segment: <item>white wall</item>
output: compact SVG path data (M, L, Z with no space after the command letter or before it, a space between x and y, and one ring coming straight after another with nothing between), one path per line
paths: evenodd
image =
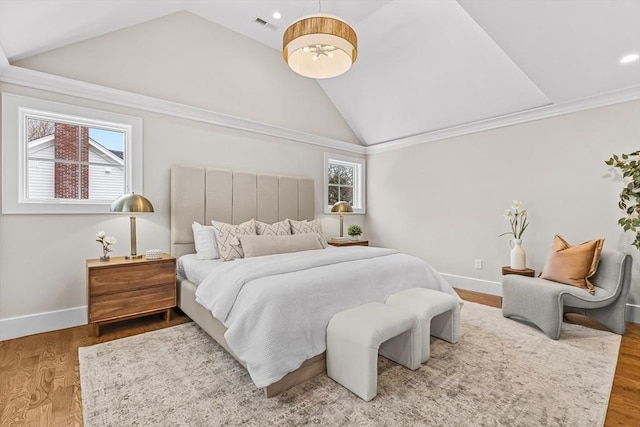
M494 282L501 281L501 266L509 264L508 237L496 237L510 228L501 215L514 199L522 200L529 216L530 224L524 235L527 265L537 271L542 269L554 234L558 233L574 244L599 237L606 238L604 249L628 252L634 255L634 274L629 303L640 305L640 253L630 245L634 235L623 233L616 220L623 215L617 206L621 182L610 177L604 161L614 153L631 152L640 148L640 100L478 133L368 156L368 205L366 225L374 244L396 248L423 258L443 273ZM475 258L485 262L482 270L474 269Z
M290 72L277 51L188 13L178 13L23 60L14 65L180 103L184 105L357 144L357 139L315 80L305 79ZM86 286L85 259L99 257L100 247L93 236L101 229L118 238L113 256L129 254L129 222L126 216L110 215L0 215L0 339L86 323ZM355 154L180 118L3 83L0 91L143 117L144 195L154 203L155 213L138 217L138 253L153 248L170 249L169 172L171 164L182 163L260 172L313 177L316 183L316 212L323 220L326 236L338 235L338 217L322 215L323 152L329 151L361 157ZM349 223L364 224L363 216L354 216Z
M0 215L0 339L85 323L86 289L85 259L100 256L100 246L94 239L96 231L103 230L119 239L114 248L113 257L129 254L129 225L128 216L113 215ZM11 85L1 84L0 90L13 93L74 104L142 117L144 125L144 194L154 205L155 213L138 216L138 253L157 247L168 252L170 248L170 222L169 213L170 165L179 163L311 177L316 181L316 216L322 218L326 236L338 235L338 217L322 215L323 147L294 142L157 114L133 110ZM364 224L363 216L351 216L349 223Z

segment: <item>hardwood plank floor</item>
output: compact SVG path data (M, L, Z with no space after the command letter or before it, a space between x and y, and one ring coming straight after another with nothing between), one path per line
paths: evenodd
M101 326L101 337L90 337L88 325L29 336L0 342L0 426L83 426L78 357L78 348L180 324L191 321L185 314L174 312L170 322L166 322L160 314Z
M158 315L105 325L101 329L102 334L99 338L91 337L87 325L0 342L0 427L11 426L82 426L82 410L78 358L78 347L109 341L187 322L191 319L179 312L173 314L171 322L167 322ZM629 324L628 331L622 340L605 426L640 426L640 324ZM463 299L495 307L501 307L501 297L460 290L456 290ZM583 316L571 315L565 320L591 327L600 327Z

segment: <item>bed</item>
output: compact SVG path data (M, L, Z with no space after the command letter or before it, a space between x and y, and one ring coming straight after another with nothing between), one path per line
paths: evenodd
M336 310L370 301L382 301L391 293L410 287L423 286L457 295L435 270L416 258L387 249L357 247L328 249L237 260L223 263L214 260L215 270L207 274L205 263L195 264L204 268L198 279L188 280L182 269L195 251L192 223L208 224L213 220L236 224L254 219L267 223L274 223L285 219L312 220L315 216L315 185L313 179L233 171L197 166L174 165L171 170L171 253L182 261L178 278L178 307L184 312L248 370L257 386L263 388L265 395L270 397L325 371L324 337L326 324ZM235 289L231 284L242 283L216 308L216 298L220 298L220 285L206 288L214 278ZM254 358L263 356L274 360L276 373L269 372L269 376L261 376ZM290 333L292 344L297 332L300 336L295 347L288 349L269 341ZM348 286L349 291L334 303L326 300L327 296L339 293ZM213 289L208 310L202 300L206 289ZM287 293L289 300L280 301L266 292ZM196 283L201 280L202 285L199 291ZM284 316L282 321L276 320L278 315ZM309 296L318 291L320 296ZM200 301L196 301L196 291Z

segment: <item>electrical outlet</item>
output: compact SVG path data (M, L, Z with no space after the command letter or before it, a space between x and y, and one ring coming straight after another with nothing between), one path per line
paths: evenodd
M481 259L475 259L474 264L474 268L477 269L481 269L483 268L483 264Z

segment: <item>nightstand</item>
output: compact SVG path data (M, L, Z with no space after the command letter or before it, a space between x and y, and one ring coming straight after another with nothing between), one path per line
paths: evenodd
M366 240L353 240L337 241L333 241L329 240L327 244L338 247L355 246L369 246L369 242Z
M125 257L115 257L103 262L98 259L90 259L86 261L87 279L87 291L88 323L93 326L93 334L98 337L100 324L113 322L158 313L165 313L165 319L169 322L171 308L176 307L176 258L167 254L162 254L161 259L125 259Z
M523 270L518 270L512 269L508 266L503 266L502 269L502 275L514 274L518 275L531 277L535 277L535 271L532 269L526 268Z

